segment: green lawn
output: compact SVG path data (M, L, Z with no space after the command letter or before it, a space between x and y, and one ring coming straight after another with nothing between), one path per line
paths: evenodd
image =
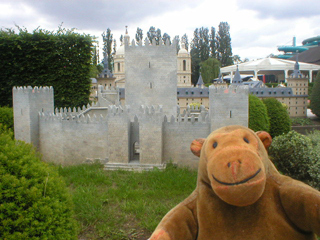
M89 165L85 164L83 165L64 167L60 167L59 172L64 177L74 199L76 218L79 222L80 228L79 239L147 239L161 219L170 209L183 200L195 189L196 185L197 171L184 168L177 168L170 164L165 171L156 170L143 172L111 171L104 171L101 164L95 164Z

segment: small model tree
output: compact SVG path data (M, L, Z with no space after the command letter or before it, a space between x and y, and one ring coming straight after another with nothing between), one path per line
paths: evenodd
M268 115L267 108L265 105L257 96L250 94L249 97L249 128L253 130L254 131L265 131L269 132L270 125Z
M320 71L318 71L318 73L316 77L312 91L311 97L310 100L310 108L312 112L313 113L318 117L320 117Z
M269 119L270 121L270 128L269 132L272 137L274 137L279 136L279 135L288 133L291 129L291 121L288 113L285 107L279 101L274 98L268 98L263 100L263 103L266 105Z

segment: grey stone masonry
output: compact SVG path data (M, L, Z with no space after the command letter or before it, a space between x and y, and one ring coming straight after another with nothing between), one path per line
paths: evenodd
M130 130L129 132L130 126L130 120L128 115L129 109L123 109L120 107L110 106L108 117L108 147L107 145L108 151L108 158L109 162L114 163L129 163L130 159L129 146L130 135L129 137Z
M225 126L232 125L237 125L248 126L248 119L249 107L248 98L249 90L248 86L232 85L228 87L223 87L211 85L209 88L209 116L211 120L211 131Z
M147 39L145 46L138 46L133 42L131 45L125 44L126 87L126 104L130 105L132 114L137 115L139 111L140 106L144 105L149 107L153 106L162 105L164 114L169 115L176 114L177 100L177 67L176 44L168 45L150 45Z
M163 114L161 108L157 112L154 106L150 107L152 108L146 107L141 107L141 112L139 120L140 124L139 123L140 146L140 164L162 164L163 144Z
M39 147L39 112L46 113L54 113L54 102L53 87L37 87L33 88L29 86L27 87L13 87L13 102L14 120L14 124L15 138L24 141L28 143L33 143L35 147Z

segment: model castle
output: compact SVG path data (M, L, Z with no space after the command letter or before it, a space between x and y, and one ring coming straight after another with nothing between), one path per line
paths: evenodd
M99 101L94 105L76 109L54 109L53 87L13 87L13 99L15 134L16 139L32 143L37 147L45 161L66 165L77 164L98 159L103 162L108 169L119 168L139 169L157 167L162 168L168 161L184 166L197 167L198 159L189 151L190 143L196 138L205 138L215 129L228 125L235 124L248 126L248 86L226 86L213 85L208 88L209 94L209 112L205 107L193 108L188 107L182 114L177 104L177 62L175 41L170 45L151 45L146 38L144 47L133 42L130 46L127 40L124 45L126 70L126 105L120 105L121 90L117 89L106 89L100 86L99 93ZM191 114L195 111L199 112L198 115Z

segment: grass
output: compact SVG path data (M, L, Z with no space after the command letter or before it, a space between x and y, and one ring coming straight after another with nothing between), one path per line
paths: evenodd
M80 227L79 239L85 240L86 239L147 239L161 219L170 209L183 200L195 189L197 174L196 170L191 170L184 168L180 168L170 165L163 171L158 170L142 172L112 171L104 171L101 165L97 163L90 165L83 165L64 167L59 168L60 174L64 177L72 195L75 206L76 219L79 223Z

